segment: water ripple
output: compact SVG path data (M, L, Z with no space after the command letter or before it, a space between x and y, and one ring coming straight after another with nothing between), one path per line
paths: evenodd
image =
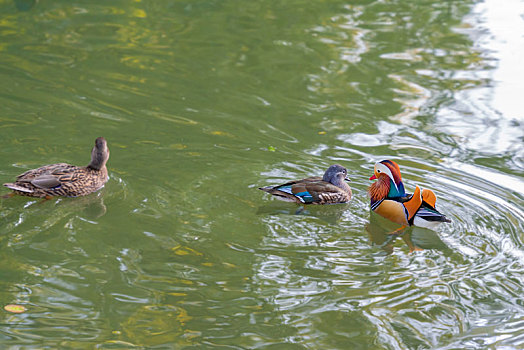
M492 101L493 89L504 92L508 66L494 49L482 8L490 10L491 0L476 5L469 1L432 1L421 3L394 1L351 4L343 1L298 3L278 2L130 2L116 6L100 1L81 4L34 1L20 13L24 0L0 3L5 15L0 24L0 76L5 83L0 98L3 107L0 119L5 179L45 161L84 159L78 140L100 132L111 142L110 180L101 192L85 197L43 201L29 198L0 199L1 296L5 302L26 306L24 314L6 313L0 341L5 348L189 348L193 347L323 349L522 348L524 242L522 121L519 114ZM438 208L453 220L436 231L414 228L393 236L387 222L370 212L367 193L374 162L390 158L399 162L408 192L419 186L435 190ZM276 201L256 187L319 174L334 162L348 166L355 198L348 205L301 207ZM517 34L506 47L519 47ZM504 80L495 73L501 67L507 70ZM512 0L496 10L511 9Z

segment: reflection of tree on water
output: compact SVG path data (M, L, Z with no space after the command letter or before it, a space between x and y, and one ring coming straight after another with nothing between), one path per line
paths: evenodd
M37 0L13 0L14 3L16 7L19 11L29 11L37 2Z
M414 251L427 249L448 250L449 248L439 237L437 232L425 228L415 227L409 227L400 231L396 231L400 226L384 218L373 212L371 212L370 221L365 228L369 235L370 239L373 244L378 246L389 254L393 253L394 243L400 237L408 247L410 253Z

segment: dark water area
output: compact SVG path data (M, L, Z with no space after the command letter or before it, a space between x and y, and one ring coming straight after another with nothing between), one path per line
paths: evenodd
M9 182L25 170L57 162L87 165L95 137L106 137L111 153L108 165L110 180L100 192L84 197L46 200L17 197L0 199L0 303L24 305L27 310L17 315L2 310L0 345L1 349L168 349L173 348L280 349L521 349L524 345L524 210L524 108L522 100L523 2L510 0L500 7L496 1L204 1L0 1L0 183ZM389 235L388 223L370 212L367 191L375 162L389 158L399 163L408 192L417 186L434 189L439 209L453 221L433 231L414 227L402 235ZM348 167L354 197L350 204L306 207L276 201L257 187L323 173L334 162Z

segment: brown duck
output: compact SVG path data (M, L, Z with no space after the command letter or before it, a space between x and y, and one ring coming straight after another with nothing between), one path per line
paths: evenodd
M273 195L282 200L304 204L327 204L346 203L350 201L352 196L352 192L350 186L344 181L351 181L347 177L347 169L340 165L336 164L329 167L322 177L317 176L289 182L279 185L258 188Z
M19 194L17 195L36 197L44 197L48 198L56 196L61 196L74 197L87 195L102 188L108 179L106 164L109 157L109 151L106 140L102 137L95 139L95 145L92 150L91 155L91 161L88 165L83 167L70 165L65 163L46 165L36 169L29 170L17 177L15 183L6 183L3 185L14 191L11 195Z

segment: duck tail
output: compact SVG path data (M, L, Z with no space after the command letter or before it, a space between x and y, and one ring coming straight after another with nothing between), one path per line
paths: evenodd
M32 193L33 192L32 190L18 185L14 183L5 183L2 185L12 190L28 193Z
M426 220L440 222L451 222L451 220L447 218L444 214L440 213L436 208L436 196L432 190L428 189L422 189L422 199L423 201L422 206L426 215Z
M422 208L417 212L417 216L424 219L424 220L432 222L446 222L450 223L452 221L445 216L445 215L439 212L435 209L430 207L429 206L424 204Z
M282 191L272 186L268 186L264 187L260 187L259 189L266 192L278 197L280 200L298 203L304 203L301 199L301 198L294 195L293 194Z

